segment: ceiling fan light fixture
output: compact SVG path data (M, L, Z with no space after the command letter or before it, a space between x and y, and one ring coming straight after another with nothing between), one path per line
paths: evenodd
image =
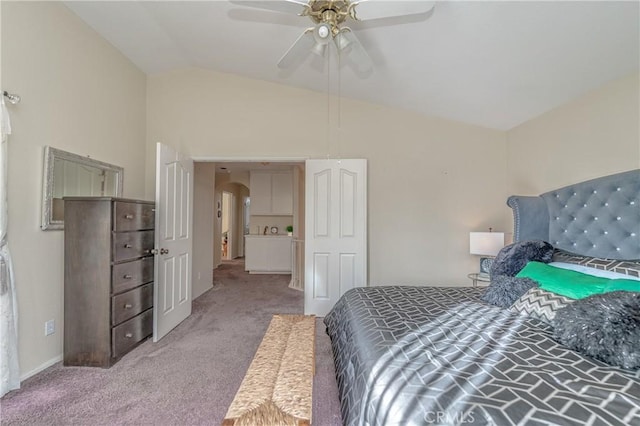
M344 35L344 30L342 30L334 37L334 41L339 52L347 52L350 47L351 43L352 43L350 39Z
M331 26L326 23L319 23L314 29L314 38L317 44L328 44L331 34Z
M428 13L433 9L435 2L422 0L404 1L378 0L280 0L276 1L256 0L230 0L231 2L257 8L292 13L309 18L315 24L303 32L278 62L278 67L284 69L302 61L311 50L317 56L325 57L328 44L332 39L338 53L349 58L351 64L357 67L358 72L367 73L372 69L373 63L355 33L345 26L349 20L357 21L376 20L388 18L395 18L410 15L422 15L426 19Z
M318 56L323 57L325 56L327 45L326 43L317 43L312 47L311 51Z

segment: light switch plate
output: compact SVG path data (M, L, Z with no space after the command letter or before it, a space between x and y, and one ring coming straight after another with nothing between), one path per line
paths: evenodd
M55 322L54 320L50 320L45 322L45 336L51 335L55 333Z

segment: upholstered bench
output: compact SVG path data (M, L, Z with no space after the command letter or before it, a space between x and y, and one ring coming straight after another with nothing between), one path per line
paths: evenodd
M240 425L262 426L275 425L310 425L312 414L312 389L315 370L315 316L295 315L274 315L271 322L228 411L223 422L223 426Z

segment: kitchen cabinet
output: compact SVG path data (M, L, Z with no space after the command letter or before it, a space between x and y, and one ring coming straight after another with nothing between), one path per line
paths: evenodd
M251 273L291 273L292 267L292 237L286 236L245 235L245 269Z
M291 171L251 171L250 176L251 215L293 215L293 175Z

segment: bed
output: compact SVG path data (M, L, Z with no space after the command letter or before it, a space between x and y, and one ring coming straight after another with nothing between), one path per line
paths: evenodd
M640 424L640 370L613 366L568 348L554 339L552 323L486 303L482 299L485 288L388 286L351 289L341 298L324 320L332 343L344 425L484 424L491 425L587 424L618 425ZM640 260L640 170L633 170L580 183L532 197L511 196L506 203L514 210L514 241L544 240L552 243L557 256L598 260L609 259L614 268L633 274Z

